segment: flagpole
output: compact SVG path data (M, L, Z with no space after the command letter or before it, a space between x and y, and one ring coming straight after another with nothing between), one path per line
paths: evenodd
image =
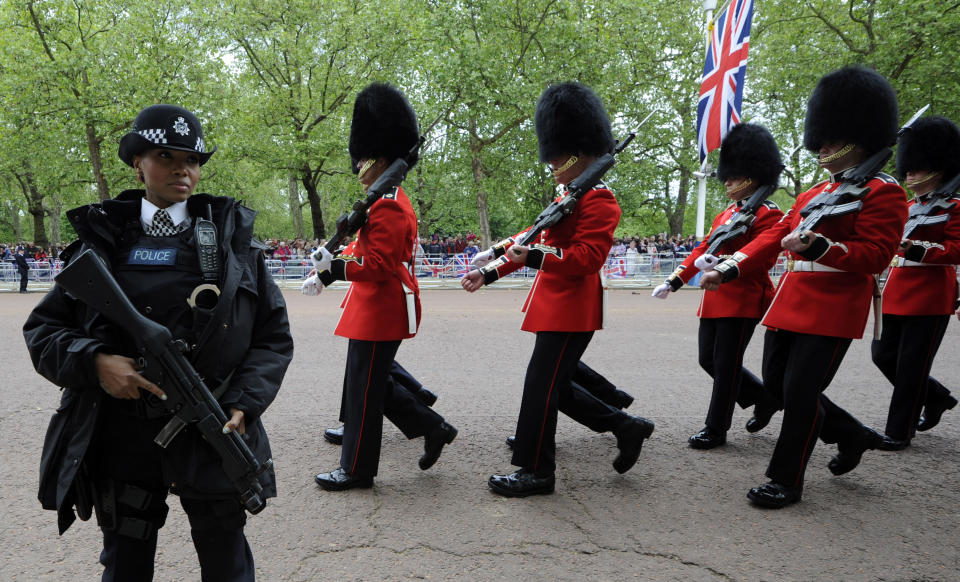
M706 193L706 185L708 162L708 158L705 157L699 171L698 180L697 212L696 223L696 236L701 241L704 237ZM702 0L702 5L705 12L706 31L705 36L705 47L709 46L712 29L713 14L717 4L717 0Z

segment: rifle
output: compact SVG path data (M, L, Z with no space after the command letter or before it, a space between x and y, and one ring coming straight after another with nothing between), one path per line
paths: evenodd
M94 309L126 332L135 342L143 375L163 388L167 396L166 402L155 399L153 406L162 406L174 415L153 441L164 449L187 424L193 424L221 459L222 468L239 493L239 500L252 515L258 513L266 506L258 476L272 466L272 460L258 461L236 430L224 435L222 430L228 419L221 407L183 353L188 348L182 340L174 340L169 330L139 313L96 253L88 249L75 258L54 280L72 296Z
M385 194L393 190L403 181L410 166L410 161L418 152L425 140L422 135L405 157L395 159L390 165L367 190L366 196L355 201L350 212L342 214L336 221L336 232L323 247L335 257L342 243L357 233L367 221L369 208ZM320 259L314 252L315 258Z
M931 201L926 204L913 204L910 208L909 216L904 228L903 239L908 239L915 229L922 226L949 222L949 214L933 215L940 210L947 211L955 207L956 203L947 202L960 188L960 173L949 181L929 194Z
M812 199L800 212L803 219L793 232L802 233L807 230L814 230L823 219L860 211L863 205L862 199L870 190L866 185L885 165L893 153L891 147L885 147L868 158L859 165L844 172L840 178L842 185L834 192L823 192ZM930 106L926 105L911 117L898 131L897 138L910 128L913 124Z
M737 214L715 230L707 241L708 246L705 253L713 255L726 243L746 233L755 221L757 211L775 190L776 185L766 185L757 189L739 210Z
M629 134L623 141L618 143L611 153L607 153L597 159L567 186L567 195L560 199L553 202L537 216L532 227L520 237L516 244L525 246L535 239L542 231L554 225L568 215L572 213L580 197L599 183L604 175L616 162L615 156L621 152L636 137L636 131Z

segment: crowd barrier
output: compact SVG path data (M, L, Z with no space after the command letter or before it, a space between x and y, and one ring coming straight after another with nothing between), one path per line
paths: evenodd
M659 285L690 253L661 253L632 256L609 256L604 267L604 272L611 288L643 288ZM470 258L465 254L449 255L422 255L415 262L415 273L422 288L460 288L459 280L469 269ZM312 268L309 259L266 260L268 271L280 287L287 288L298 288ZM60 272L63 263L59 260L45 261L28 261L31 267L28 277L30 290L46 290L51 286L54 276ZM536 274L535 270L525 267L496 282L497 288L528 287ZM0 264L0 291L18 291L20 278L14 263L4 262ZM770 273L775 280L785 271L785 260L782 256ZM346 285L338 281L337 286ZM696 286L696 279L690 283Z

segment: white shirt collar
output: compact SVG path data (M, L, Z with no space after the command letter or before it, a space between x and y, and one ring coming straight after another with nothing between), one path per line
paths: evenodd
M165 208L175 226L179 226L184 221L189 219L186 201L182 201ZM142 227L145 229L151 225L155 214L159 208L144 197L141 203L141 213L140 218Z

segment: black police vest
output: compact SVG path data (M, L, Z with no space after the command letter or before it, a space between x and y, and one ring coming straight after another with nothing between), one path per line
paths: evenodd
M126 237L114 258L115 276L119 284L139 312L154 321L168 328L175 339L184 339L190 346L195 340L195 335L203 331L194 329L193 312L187 302L192 292L203 280L195 242L194 229L190 228L175 235L167 237L150 237L140 231L139 236Z

